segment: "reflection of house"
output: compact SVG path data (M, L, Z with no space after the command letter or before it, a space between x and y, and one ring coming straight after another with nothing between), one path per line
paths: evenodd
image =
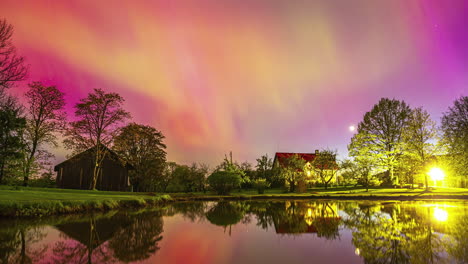
M94 171L94 158L95 146L55 166L53 170L57 172L56 182L58 187L72 189L89 189L90 187ZM101 173L98 177L96 187L99 190L120 191L124 191L128 190L129 182L128 171L132 169L131 165L123 161L116 153L105 147L104 153L105 154L101 169Z
M92 250L98 247L103 243L112 238L117 230L128 224L127 222L117 221L121 219L106 218L102 218L97 220L93 219L90 219L86 221L73 222L69 222L62 224L54 226L69 237L79 242L86 247Z
M274 219L275 230L277 234L291 234L312 233L316 233L320 235L329 232L333 233L338 231L338 226L341 221L341 218L338 214L338 209L337 204L323 203L316 203L310 204L291 202L285 204L287 214Z

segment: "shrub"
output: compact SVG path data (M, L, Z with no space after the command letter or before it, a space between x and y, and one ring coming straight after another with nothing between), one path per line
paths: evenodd
M228 195L234 188L239 187L240 184L242 179L238 173L234 172L221 171L217 171L213 173L208 177L208 182L211 188L219 194L222 195Z
M258 194L263 194L265 189L269 188L270 187L270 183L267 182L266 179L258 179L253 182L253 185L256 190L257 188Z

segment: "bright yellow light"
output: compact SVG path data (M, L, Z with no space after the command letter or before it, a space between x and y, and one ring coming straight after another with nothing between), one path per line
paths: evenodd
M311 175L311 171L309 170L306 171L308 177L312 176Z
M360 255L360 250L361 249L357 248L355 250L355 255L359 255L358 256Z
M440 168L434 167L428 173L432 180L435 181L439 181L444 179L445 178L445 174Z
M356 130L356 127L354 125L350 125L352 126L349 126L349 130L352 132Z
M434 218L438 221L444 222L445 221L448 219L448 212L446 210L442 209L436 207L434 210Z
M307 215L308 217L312 217L312 209L310 208L308 208Z

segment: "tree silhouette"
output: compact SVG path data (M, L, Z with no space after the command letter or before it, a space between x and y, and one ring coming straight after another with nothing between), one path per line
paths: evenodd
M14 83L25 80L27 75L28 69L24 64L24 57L16 55L16 49L13 45L12 39L13 33L13 26L4 19L0 19L0 93L3 89L11 87Z
M118 93L107 93L101 89L95 89L85 98L81 99L79 103L75 105L75 115L78 120L70 122L65 134L66 138L64 142L67 148L73 149L76 152L80 152L90 148L95 147L93 176L90 185L90 189L96 189L97 177L101 174L102 164L108 151L106 151L106 147L109 147L120 128L120 124L130 117L129 113L123 109L122 105L124 100Z

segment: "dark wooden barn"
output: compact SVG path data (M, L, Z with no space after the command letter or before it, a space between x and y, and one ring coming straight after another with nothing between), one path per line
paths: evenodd
M56 181L59 188L72 189L89 189L93 175L94 169L94 160L95 146L55 166L54 169L57 173ZM96 189L110 191L129 191L129 170L134 169L131 165L122 160L116 153L105 147L106 154L102 164L101 172L97 180Z

